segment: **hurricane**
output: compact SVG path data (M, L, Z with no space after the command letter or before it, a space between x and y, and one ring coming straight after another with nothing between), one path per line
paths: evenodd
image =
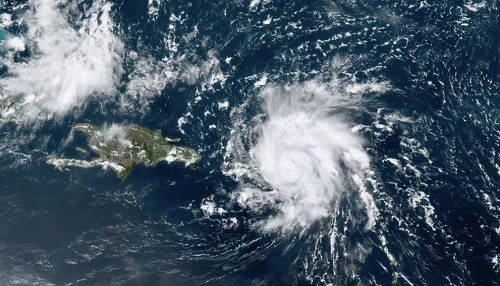
M340 199L346 192L353 192L369 198L366 206L368 219L366 227L370 229L375 222L376 210L372 208L373 202L366 190L367 178L372 175L369 156L365 150L363 138L346 123L345 112L340 110L356 104L355 99L343 97L340 91L325 87L314 81L299 85L268 86L259 95L262 101L262 108L265 113L264 120L254 129L255 143L248 151L249 162L258 172L258 177L267 183L270 189L257 189L253 187L244 187L238 199L240 203L250 206L255 205L277 207L278 214L266 220L261 226L265 230L281 230L306 229L318 220L334 215Z
M402 0L237 0L0 0L0 285L260 285L264 286L301 285L499 285L500 277L500 116L499 5L494 0L440 1Z

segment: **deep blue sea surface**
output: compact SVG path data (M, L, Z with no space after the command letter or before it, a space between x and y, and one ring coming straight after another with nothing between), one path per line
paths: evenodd
M164 0L50 0L4 1L0 5L0 285L500 285L500 15L497 1L412 1L310 1L250 0L192 1ZM91 161L93 153L82 154L75 147L86 147L86 136L71 132L71 126L84 120L100 125L136 123L157 130L197 150L204 158L196 169L165 161L154 167L137 166L123 183L112 169L71 167L60 171L45 161L50 155Z

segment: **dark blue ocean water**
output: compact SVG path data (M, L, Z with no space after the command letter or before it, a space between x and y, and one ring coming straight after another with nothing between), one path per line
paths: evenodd
M250 8L250 1L151 1L158 14L148 15L148 1L111 1L114 32L124 43L122 71L115 93L106 99L91 95L83 107L59 118L37 122L36 127L9 122L0 124L0 285L179 285L498 285L500 278L500 113L500 19L497 1L470 2L454 1L263 1ZM303 83L309 80L329 81L334 78L347 83L384 83L388 88L381 92L366 90L357 106L337 108L351 126L365 125L361 132L378 185L372 195L379 212L376 226L368 232L362 228L366 218L356 193L340 198L339 214L312 224L305 232L276 233L259 231L251 225L277 212L271 208L257 213L240 206L233 198L242 182L224 174L225 150L238 118L250 123L262 110L255 83L264 73L273 84ZM71 168L60 172L44 162L48 154L88 159L74 149L85 144L85 137L78 134L66 145L71 125L86 119L96 123L135 123L162 131L166 137L179 137L184 144L199 150L204 160L194 171L179 164L161 163L153 169L138 165L124 183L111 170ZM153 64L168 58L182 58L194 66L202 66L215 54L226 80L209 85L208 75L166 84L144 110L142 101L131 99L125 111L120 104L138 67L130 52L147 53ZM73 14L64 15L75 29L93 1L61 1L60 10L76 3ZM5 1L1 11L19 17L30 7L23 1ZM209 200L224 208L226 213L208 216L201 208ZM340 226L339 241L332 244L325 233L334 222ZM6 30L12 35L27 35L27 29L21 22ZM15 62L30 61L30 49L15 56ZM340 59L348 63L338 72L330 63ZM9 65L0 62L0 76L8 78ZM187 75L189 66L175 62L174 68ZM244 105L244 116L236 118L233 109ZM219 108L219 103L228 101L229 109ZM180 129L179 118L190 119ZM178 45L175 52L169 44L170 39ZM239 222L234 225L227 224L233 217ZM247 138L250 145L258 138ZM401 166L390 163L394 158Z

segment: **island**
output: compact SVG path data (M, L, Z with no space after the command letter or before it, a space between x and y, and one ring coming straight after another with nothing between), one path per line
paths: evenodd
M86 168L100 166L106 168L111 168L117 172L118 176L123 182L132 171L134 165L141 164L148 166L156 166L159 162L164 161L169 163L176 162L182 163L189 167L195 167L202 158L194 149L179 145L179 139L172 139L163 137L160 130L153 130L134 124L127 125L115 124L100 127L89 123L80 123L73 126L72 132L80 132L86 134L88 148L100 157L90 160L83 160L67 158L63 158L52 155L48 156L46 162L61 170L66 169L71 166L82 167ZM83 148L78 148L79 151L86 152Z

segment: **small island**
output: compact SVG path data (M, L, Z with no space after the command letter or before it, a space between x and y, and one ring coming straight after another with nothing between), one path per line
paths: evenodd
M89 123L80 123L73 126L72 131L84 133L87 137L88 148L100 156L90 161L66 158L61 158L51 155L47 157L47 163L52 165L61 170L71 166L82 167L86 168L100 166L106 168L110 167L115 170L121 180L125 180L132 170L134 165L141 164L148 166L156 166L159 162L164 161L169 163L176 162L184 163L186 166L195 167L202 157L193 149L179 145L179 139L174 139L164 138L160 130L153 130L134 124L126 125L114 124L107 126L100 127ZM79 148L79 151L85 151Z

